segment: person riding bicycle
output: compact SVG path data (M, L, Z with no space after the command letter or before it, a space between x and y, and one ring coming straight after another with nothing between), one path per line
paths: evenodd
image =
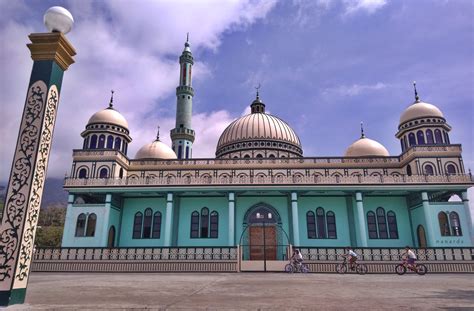
M405 251L402 255L402 257L406 256L407 260L408 267L413 270L415 270L415 262L417 259L416 254L411 250L412 249L408 246L405 247Z
M293 254L291 258L291 263L297 266L301 267L303 261L303 257L300 251L296 249L296 250L293 251Z
M353 251L352 247L348 246L346 249L347 253L344 255L343 256L349 259L349 266L351 270L354 270L355 264L358 258L358 254Z

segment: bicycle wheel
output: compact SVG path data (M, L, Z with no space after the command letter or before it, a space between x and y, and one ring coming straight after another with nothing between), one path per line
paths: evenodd
M294 268L292 264L287 264L285 267L285 272L289 273L293 273L294 272Z
M343 264L342 265L341 263L336 265L336 272L340 274L343 274L347 272L347 265Z
M427 272L427 267L423 264L416 264L416 273L419 275L425 275Z
M309 271L309 266L306 264L302 264L301 269L300 267L300 272L303 273L308 273Z
M368 269L368 267L364 264L358 264L356 268L356 272L361 275L363 275L367 273Z
M395 271L398 275L402 275L406 273L407 269L403 264L398 264L395 269Z

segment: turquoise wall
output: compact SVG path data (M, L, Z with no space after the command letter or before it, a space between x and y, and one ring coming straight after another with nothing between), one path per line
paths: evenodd
M166 225L165 221L166 209L166 199L161 197L156 198L126 198L123 200L122 215L122 222L120 230L120 236L119 247L156 247L163 246L164 242L164 234ZM159 210L162 215L160 239L133 239L133 223L135 214L139 211L143 213L147 207L153 209L153 214Z
M120 222L120 217L121 211L115 206L110 209L109 216L109 218L107 228L107 242L108 240L108 233L111 226L115 226L115 240L114 245L117 246L119 245L119 234L121 229Z
M383 207L386 213L391 210L391 211L395 212L397 220L399 239L370 239L367 230L368 243L368 247L402 247L413 244L412 239L412 229L410 226L410 221L405 197L363 196L364 210L364 214L366 223L367 225L367 212L372 210L375 214L377 207ZM356 223L356 227L358 228L358 224Z
M228 202L227 197L221 196L223 197L190 197L180 198L179 203L179 227L177 240L178 246L226 246L228 241ZM210 213L214 211L218 212L219 217L218 222L218 238L191 238L190 226L191 222L191 215L193 211L198 211L200 214L202 207L207 207Z
M69 205L67 211L62 242L62 247L106 247L104 242L108 237L103 235L103 231L102 229L108 225L108 213L104 204L95 205L91 204L82 204L80 205ZM95 235L92 237L75 237L75 234L77 218L82 213L88 214L95 213L97 216Z
M435 245L432 245L432 247L468 247L472 246L470 239L468 235L468 229L467 216L465 213L464 206L462 202L449 202L437 203L429 202L430 214L430 218L433 224ZM438 218L438 213L442 211L457 212L460 219L461 228L463 236L441 236Z
M299 234L301 246L319 246L323 247L344 246L350 245L350 234L346 202L346 198L341 196L342 197L300 197L298 200L299 224ZM315 213L317 207L322 207L326 213L329 211L335 212L336 224L337 239L309 239L307 233L307 228L306 213L311 210Z
M424 227L427 241L428 244L428 241L429 229L426 223L425 218L423 211L423 207L424 206L420 205L416 207L415 207L410 210L412 221L412 232L414 239L415 243L414 247L419 247L419 241L417 233L417 229L420 224Z

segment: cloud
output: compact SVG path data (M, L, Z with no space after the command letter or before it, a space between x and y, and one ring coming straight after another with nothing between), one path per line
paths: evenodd
M275 5L275 0L261 1L183 1L179 2L163 1L148 1L132 6L129 1L116 0L107 2L79 1L69 1L67 7L75 18L75 27L67 37L77 50L76 63L65 73L48 174L55 177L63 176L70 169L72 150L82 147L81 133L91 115L107 106L111 89L115 90L115 106L128 120L133 141L129 149L129 156L133 157L138 149L156 136L156 125L161 124L161 139L169 144L169 131L174 125L175 102L174 93L178 82L179 70L178 57L182 51L186 33L190 32L191 47L195 55L204 50L218 51L223 36L229 32L244 30L258 20L264 18ZM26 45L28 33L42 31L40 15L31 16L32 12L44 12L48 7L31 8L27 10L26 2L15 1L15 5L2 5L2 10L9 12L0 23L0 39L5 42L0 49L0 64L3 72L10 73L1 77L2 91L2 121L0 128L2 143L0 150L0 166L5 169L0 170L0 182L7 180L13 154L28 81L32 63ZM227 111L193 115L193 127L197 133L194 156L213 156L218 137L232 119ZM212 76L212 70L197 58L193 72L194 81L204 81Z
M350 15L362 12L369 14L373 14L374 13L383 7L387 4L387 0L343 0L344 10L344 15Z
M373 84L360 84L344 85L331 88L326 88L328 89L323 90L323 95L327 96L331 95L346 96L356 96L365 93L381 90L386 88L390 85L380 82Z

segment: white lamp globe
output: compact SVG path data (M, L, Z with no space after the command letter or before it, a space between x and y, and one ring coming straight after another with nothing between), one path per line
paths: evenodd
M49 32L61 32L66 35L72 28L74 21L72 16L70 12L64 8L59 6L50 7L46 12L44 16L44 23Z

